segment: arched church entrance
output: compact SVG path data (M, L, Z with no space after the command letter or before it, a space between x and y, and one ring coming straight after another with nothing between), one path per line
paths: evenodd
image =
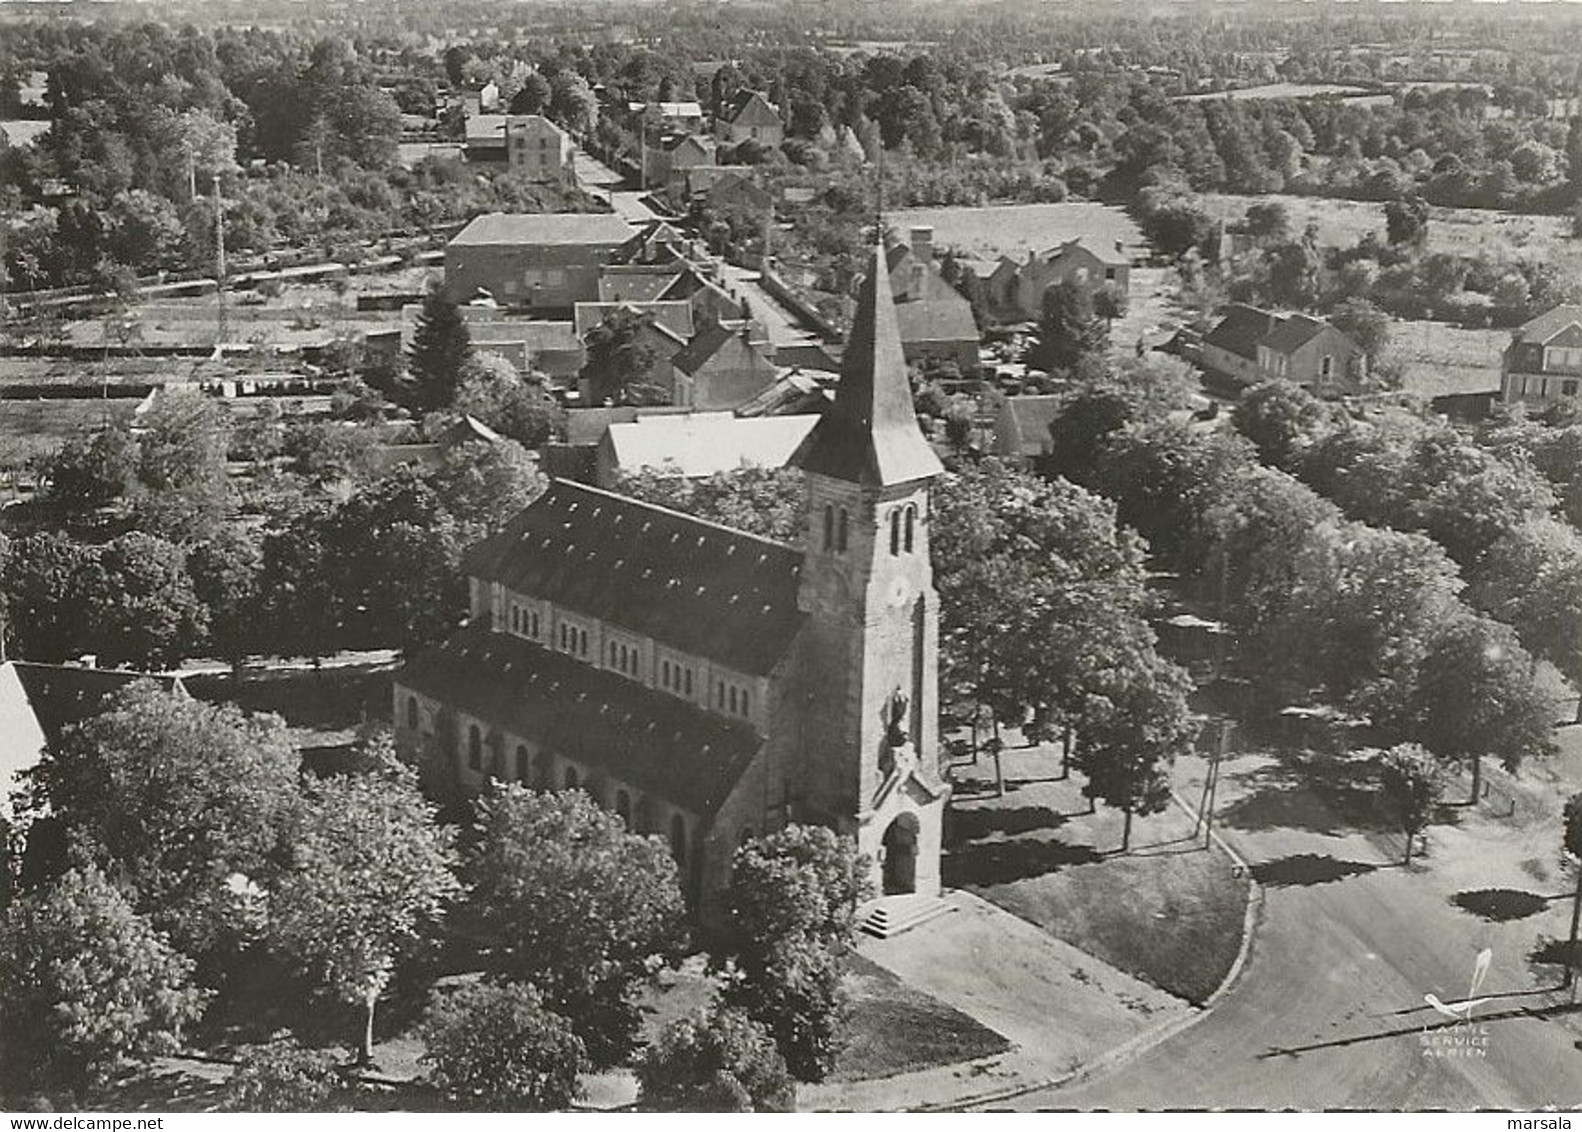
M884 895L909 894L916 892L916 872L918 851L919 821L915 814L905 813L895 818L887 829L882 840L884 855L882 875Z

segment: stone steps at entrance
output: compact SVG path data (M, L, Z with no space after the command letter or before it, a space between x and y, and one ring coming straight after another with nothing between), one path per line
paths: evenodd
M882 897L870 903L860 917L860 930L881 939L891 938L954 910L953 906L937 896L908 894Z

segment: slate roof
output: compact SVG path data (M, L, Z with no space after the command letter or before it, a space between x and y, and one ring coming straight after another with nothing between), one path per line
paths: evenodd
M763 743L750 726L720 718L687 702L522 639L474 625L413 658L396 676L397 683L587 765L598 767L623 782L702 815L711 815L724 801Z
M620 302L639 303L657 301L677 280L681 273L674 264L660 265L622 265L617 268L607 267L601 271L599 281L599 297L601 302Z
M506 144L506 126L508 116L503 114L479 114L466 117L465 125L465 138L467 146L494 145L504 148Z
M636 235L636 229L619 215L604 213L559 213L523 214L489 213L476 217L450 241L450 246L530 245L595 245L622 244Z
M694 375L725 346L735 338L743 336L745 324L739 323L729 328L715 322L699 331L692 339L672 360L672 365L687 375ZM772 367L772 363L751 343L749 330L747 348L759 354L759 359L765 367Z
M909 380L883 246L875 246L859 296L858 307L842 358L841 377L833 403L790 462L808 472L859 483L885 486L936 476L944 469L921 433L912 403Z
M1257 361L1257 348L1274 328L1277 318L1268 312L1243 304L1232 304L1226 308L1222 319L1203 339L1204 346L1214 346L1251 361Z
M965 299L957 299L935 298L896 304L895 310L902 343L954 342L967 341L977 343L981 338L970 306Z
M573 320L577 337L581 339L605 321L609 316L622 309L629 309L641 315L651 315L655 324L683 342L690 340L696 331L691 304L684 301L659 301L645 302L622 301L618 302L579 302L574 305Z
M786 653L803 620L797 602L802 555L792 547L630 498L561 479L498 534L485 540L467 556L466 573L608 622L690 654L705 657L746 674L767 675Z
M1320 334L1327 326L1326 322L1301 314L1292 314L1280 319L1264 340L1263 344L1277 353L1289 355Z
M1049 426L1059 414L1061 406L1066 399L1062 394L1044 395L1019 395L1006 398L1002 418L1007 424L1007 434L998 438L1003 446L1021 455L1039 455L1050 440Z
M599 443L611 424L632 422L642 416L685 413L689 410L683 406L601 406L570 409L567 414L567 447L594 447Z
M1520 327L1517 336L1519 341L1530 344L1544 344L1573 324L1582 324L1582 305L1572 304L1562 304L1536 317Z
M780 126L779 114L761 93L754 91L742 91L737 94L721 115L722 120L736 126Z

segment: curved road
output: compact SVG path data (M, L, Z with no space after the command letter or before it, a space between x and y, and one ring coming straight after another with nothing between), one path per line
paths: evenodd
M1108 1074L1067 1088L1042 1090L991 1108L1147 1109L1216 1107L1382 1109L1567 1106L1582 1104L1582 1057L1564 995L1545 992L1525 960L1537 934L1565 935L1569 904L1558 900L1538 916L1501 924L1478 918L1450 903L1455 890L1508 886L1555 895L1568 889L1564 876L1551 876L1558 834L1546 817L1525 830L1465 810L1458 826L1435 833L1431 868L1407 873L1388 850L1388 838L1349 832L1322 803L1265 761L1249 756L1225 763L1220 796L1225 836L1268 882L1260 926L1240 979L1205 1019ZM1428 993L1452 1004L1466 998L1477 954L1486 947L1494 954L1471 1027L1459 1027L1424 1003Z

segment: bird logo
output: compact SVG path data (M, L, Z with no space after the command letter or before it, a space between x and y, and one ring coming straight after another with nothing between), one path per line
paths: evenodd
M1476 997L1486 978L1493 956L1492 949L1485 948L1477 955L1467 997L1462 1001L1448 1003L1443 1002L1432 992L1424 996L1426 1003L1440 1014L1458 1022L1470 1022L1473 1010L1490 1000Z

